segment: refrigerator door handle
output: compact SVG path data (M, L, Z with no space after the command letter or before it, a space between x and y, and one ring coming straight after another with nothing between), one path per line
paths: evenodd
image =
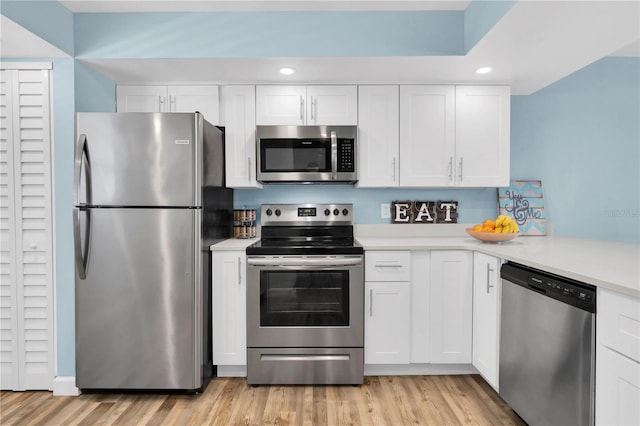
M73 218L75 254L75 263L78 276L82 280L86 279L86 272L88 260L89 242L91 223L91 218L90 209L82 209L75 206ZM80 215L83 211L87 213L86 224L86 231L84 241L84 250L83 250L80 232Z
M81 134L76 144L74 159L74 206L80 206L80 197L81 177L83 161L86 157L85 170L85 180L86 202L87 204L91 204L91 185L90 160L87 143L87 138L85 134Z

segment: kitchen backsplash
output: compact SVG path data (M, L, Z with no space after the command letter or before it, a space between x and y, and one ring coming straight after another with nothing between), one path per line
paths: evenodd
M299 203L308 202L321 203L325 202L348 203L354 204L354 224L391 224L391 218L381 218L381 203L390 203L397 200L457 200L458 223L474 223L497 215L497 192L495 188L470 189L398 189L390 188L380 189L360 188L342 185L265 185L263 189L234 189L234 209L253 208L259 209L260 204L273 203ZM256 219L260 224L260 216Z

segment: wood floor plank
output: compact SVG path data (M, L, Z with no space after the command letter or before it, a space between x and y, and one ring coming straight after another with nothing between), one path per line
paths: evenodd
M97 425L199 426L204 425L284 425L319 426L361 425L372 426L430 425L525 425L522 421L479 375L457 376L369 376L361 386L249 386L244 378L214 378L201 394L193 395L156 393L152 394L84 394L77 397L57 397L48 392L0 392L0 425L42 425L46 426Z

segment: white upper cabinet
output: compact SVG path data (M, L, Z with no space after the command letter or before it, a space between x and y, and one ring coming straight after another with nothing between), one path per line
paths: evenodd
M167 86L125 86L117 85L117 104L116 108L118 112L164 112L169 110L166 105L167 95Z
M205 119L213 124L220 124L219 113L219 90L217 85L179 86L153 85L117 85L116 107L118 112L201 112Z
M494 187L509 185L510 107L510 87L504 86L403 85L399 87L399 113L393 106L391 86L361 86L359 101L359 151L360 187ZM388 117L380 118L380 112L386 107ZM384 89L390 91L384 99L381 94ZM397 119L399 130L392 136ZM383 144L385 138L388 145Z
M456 86L456 156L455 173L457 186L472 187L496 187L509 185L510 169L510 88L506 86Z
M357 86L292 86L265 85L256 87L256 125L357 125Z
M396 84L387 86L359 86L358 107L358 169L359 178L357 187L396 187L399 183L399 118L399 88Z
M438 86L418 85L416 86L400 86L400 186L405 187L449 186L454 184L455 139L455 86Z
M223 86L221 90L221 122L225 129L225 152L226 186L234 188L262 188L256 179L255 108L255 86L249 85Z

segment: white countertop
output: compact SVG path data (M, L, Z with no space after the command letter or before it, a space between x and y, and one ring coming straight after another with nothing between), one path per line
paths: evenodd
M500 243L485 243L468 237L371 237L361 236L357 238L366 250L411 250L456 249L474 250L532 267L633 296L640 297L640 245L557 236L521 236L511 241Z
M257 238L251 238L243 239L231 238L210 246L210 251L229 251L244 250L248 246L260 240Z
M366 250L446 250L457 249L477 251L601 287L636 297L640 297L640 245L560 236L520 236L511 241L500 243L483 243L468 236L463 230L470 225L458 224L448 225L355 225L355 234L358 241ZM244 250L247 246L257 242L258 238L250 239L228 239L210 247L212 251Z

